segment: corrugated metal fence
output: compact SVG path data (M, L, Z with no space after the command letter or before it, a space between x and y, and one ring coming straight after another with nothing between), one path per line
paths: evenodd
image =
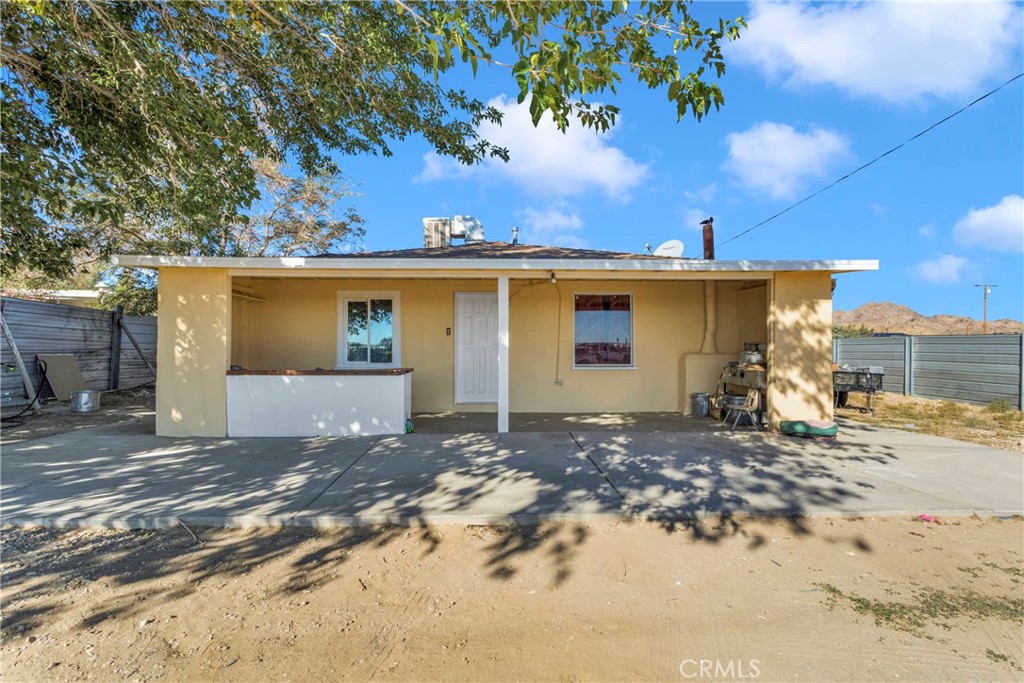
M2 302L3 316L29 373L32 386L37 388L42 377L36 358L36 354L74 354L88 387L101 390L111 388L111 353L115 314L111 311L16 299L3 297ZM0 401L4 407L26 404L29 400L5 337L0 334L0 355L3 363L0 378ZM155 378L122 329L117 384L121 389L150 382ZM124 316L122 321L138 342L150 363L156 367L156 317ZM41 397L53 395L46 386Z
M904 393L905 353L904 338L865 338L861 339L836 339L833 343L833 361L857 367L866 366L879 366L884 367L883 390L889 392Z
M945 399L977 404L986 404L996 400L1004 400L1022 410L1022 360L1024 353L1021 335L970 335L966 336L939 336L883 337L852 339L835 339L833 343L833 361L854 366L881 366L885 368L883 387L885 391L939 399Z

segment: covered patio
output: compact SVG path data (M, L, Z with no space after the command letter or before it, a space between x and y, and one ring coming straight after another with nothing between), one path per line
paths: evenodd
M231 271L230 369L227 374L228 436L336 436L403 432L405 418L429 422L423 428L480 432L537 431L591 424L598 428L687 429L691 392L713 392L724 363L736 360L745 343L769 344L769 281L762 272L584 273L561 263L561 271L527 272L492 278L447 269L409 274ZM283 416L293 425L316 421L313 431L288 432ZM343 398L376 396L376 405L348 405Z
M757 358L748 369L761 374L755 386L770 426L787 419L831 419L831 275L878 267L870 261L721 261L498 243L478 244L308 258L209 258L142 256L118 257L119 265L159 269L157 434L169 436L335 436L401 434L414 414L449 415L427 419L420 429L508 432L554 425L621 429L661 422L660 430L687 431L686 423L673 423L670 413L688 414L691 394L715 392L724 366L754 346Z

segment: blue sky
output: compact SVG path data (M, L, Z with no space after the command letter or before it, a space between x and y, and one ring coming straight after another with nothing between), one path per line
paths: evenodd
M617 94L599 98L622 108L619 124L603 136L575 125L563 136L546 120L536 130L516 101L512 75L495 67L447 82L505 110L504 125L482 129L483 136L509 148L513 160L465 168L435 155L421 139L393 143L394 156L340 158L343 170L363 194L352 202L369 223L364 245L369 250L420 247L423 216L473 215L482 221L489 241L509 241L515 224L523 242L636 252L676 237L686 244L685 256L700 256L699 220L713 214L718 244L783 209L917 133L1024 70L1022 4L986 3L757 4L710 2L696 4L693 13L704 21L745 15L750 27L727 51L728 70L722 82L726 104L699 123L691 118L678 122L664 94L626 82ZM927 315L943 313L981 317L981 291L972 285L985 282L998 285L989 298L989 318L1024 318L1024 82L1023 78L855 176L719 250L719 259L823 258L880 259L880 272L842 275L834 297L836 309L850 309L868 301L895 301Z

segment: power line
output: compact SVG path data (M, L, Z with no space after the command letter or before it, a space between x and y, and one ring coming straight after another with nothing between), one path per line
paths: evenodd
M955 117L1024 76L1024 71L1011 78L999 86L979 97L965 106L928 127L903 142L829 184L755 225L733 236L718 246L720 248L781 216L802 204L826 191L879 161L885 157L897 151L909 143L921 137L937 127Z

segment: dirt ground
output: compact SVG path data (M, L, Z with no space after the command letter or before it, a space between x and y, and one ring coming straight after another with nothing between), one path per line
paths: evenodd
M68 403L59 404L55 402L42 406L40 411L27 413L17 419L16 423L4 422L0 434L0 443L5 444L44 437L71 431L132 420L140 420L155 413L155 392L153 384L128 389L101 393L100 410L90 413L72 413ZM18 412L14 409L4 409L5 418Z
M578 680L921 680L1024 680L1024 568L1022 519L951 519L932 524L910 519L734 520L671 526L645 522L513 527L382 528L346 531L185 529L137 531L2 529L3 678L10 681Z
M675 526L648 522L502 527L377 528L357 530L176 528L162 531L65 530L0 528L0 665L5 681L633 680L1024 681L1024 519L944 519L932 524L915 519L874 519L738 519ZM102 412L75 416L62 407L49 408L20 427L3 425L4 444L152 414L151 388L104 395Z
M875 398L875 416L871 415L866 408L867 394L850 393L850 405L836 410L836 416L894 429L934 435L1011 451L1024 452L1024 414L1006 402L998 402L985 406L888 393L879 394Z

